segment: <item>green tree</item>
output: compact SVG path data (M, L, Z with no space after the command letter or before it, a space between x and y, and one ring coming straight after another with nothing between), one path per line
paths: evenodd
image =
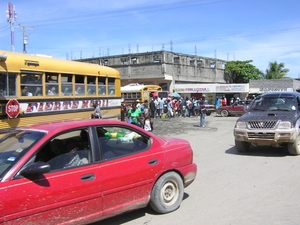
M261 73L258 68L251 64L252 60L249 60L245 61L228 61L225 66L225 71L224 71L226 83L248 83L250 79L251 80L256 80L261 78L262 71Z
M270 68L266 69L266 73L264 74L264 78L267 79L278 79L287 78L286 76L289 71L289 69L285 68L284 69L285 65L284 63L279 63L279 64L275 61L276 62L271 62L269 63L269 67Z

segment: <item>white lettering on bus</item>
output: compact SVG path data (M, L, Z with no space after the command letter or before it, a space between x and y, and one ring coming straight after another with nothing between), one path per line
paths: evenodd
M10 105L12 106L8 106L8 112L17 112L19 110L19 106L17 105Z

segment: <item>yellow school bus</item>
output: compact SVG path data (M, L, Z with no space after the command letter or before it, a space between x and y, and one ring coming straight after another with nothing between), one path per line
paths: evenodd
M125 86L121 87L121 92L123 100L127 103L125 104L129 104L135 101L140 101L138 102L144 103L146 99L149 103L151 97L159 96L158 95L158 93L162 91L162 89L160 86L156 85L147 85L135 83L131 84L129 84Z
M117 70L109 67L94 64L65 60L57 59L47 56L41 56L11 52L0 50L0 131L4 131L8 129L39 122L46 122L59 119L80 118L89 118L94 109L93 105L95 102L99 104L102 110L103 118L118 118L120 115L121 95L120 84L120 75Z

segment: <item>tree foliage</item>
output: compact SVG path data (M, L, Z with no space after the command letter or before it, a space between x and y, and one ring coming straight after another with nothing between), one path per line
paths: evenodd
M250 79L251 80L256 80L261 78L261 73L258 68L251 64L252 60L248 60L246 61L228 61L226 64L224 73L225 75L225 79L227 83L248 83Z
M262 76L266 79L278 79L287 78L286 76L289 71L289 69L285 68L284 69L285 65L284 63L279 63L279 64L275 61L276 62L271 62L269 63L269 67L270 68L266 69L266 73Z

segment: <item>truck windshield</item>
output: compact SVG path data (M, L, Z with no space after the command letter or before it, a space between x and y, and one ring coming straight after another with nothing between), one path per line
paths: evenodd
M282 97L282 96L274 96L269 97L258 97L256 98L251 106L250 112L251 111L293 111L297 109L298 108L296 102L295 98L291 96Z

